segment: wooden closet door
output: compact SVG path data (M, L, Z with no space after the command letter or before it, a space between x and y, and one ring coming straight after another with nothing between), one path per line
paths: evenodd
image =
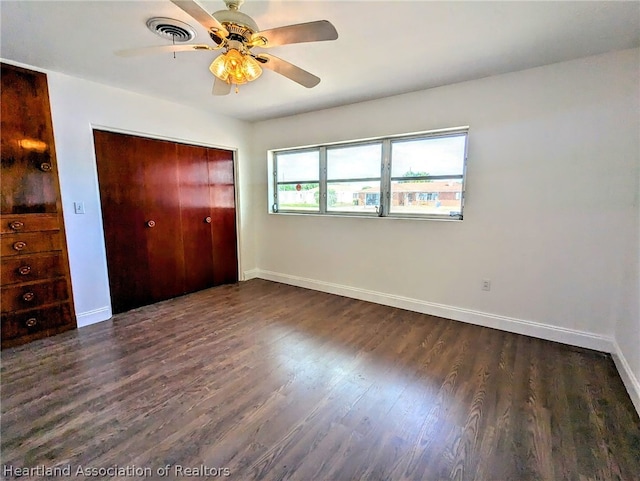
M233 152L94 130L95 145L113 311L117 313L151 303L225 283L238 282L237 262Z
M212 233L212 221L210 203L210 192L208 168L208 148L181 144L177 144L178 177L180 193L182 229L185 269L185 292L193 292L214 286L214 273Z
M95 144L112 304L113 312L117 313L179 295L184 294L184 264L177 165L176 160L176 146L172 143L108 132L94 131Z
M180 191L178 180L178 168L175 143L139 137L135 140L137 161L144 162L144 184L140 186L144 196L146 242L150 285L152 301L155 302L185 294L185 264L182 234L183 230L181 216Z
M94 130L94 139L96 155L109 278L113 312L118 313L152 302L149 282L149 270L147 254L144 202L144 196L141 189L131 189L131 185L144 184L144 162L135 161L135 139L129 136Z
M211 215L212 219L214 280L216 285L227 283L233 283L238 282L238 268L236 218L233 152L215 149L208 149Z

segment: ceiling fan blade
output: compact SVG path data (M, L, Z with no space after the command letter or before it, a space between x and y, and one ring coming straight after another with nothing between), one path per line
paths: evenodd
M252 36L251 43L255 46L265 47L265 48L289 44L308 42L323 41L334 40L338 38L338 33L333 25L326 20L310 22L281 27L276 28L259 32Z
M212 91L212 95L218 96L222 96L230 94L231 89L231 84L221 80L217 76L215 78Z
M204 7L194 0L172 0L170 1L188 14L209 31L212 31L217 33L225 39L229 34L225 27L207 11Z
M204 44L189 44L187 45L171 45L147 47L123 50L115 52L117 56L125 57L172 52L192 51L203 50L215 50L217 49Z
M269 54L259 54L256 58L260 63L262 67L272 70L296 82L305 87L310 88L315 87L320 82L320 78L284 60Z

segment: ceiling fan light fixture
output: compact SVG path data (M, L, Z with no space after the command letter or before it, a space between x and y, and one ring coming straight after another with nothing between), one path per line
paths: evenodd
M241 85L256 79L261 75L262 70L259 64L251 55L242 53L235 49L229 49L227 52L217 57L210 66L210 71L217 77L225 82L237 85Z
M225 54L222 54L215 59L210 66L209 69L213 75L226 82L230 74L226 71L225 64Z
M262 68L261 68L259 63L250 55L244 55L244 64L243 69L248 81L252 81L256 79L260 76L262 72Z

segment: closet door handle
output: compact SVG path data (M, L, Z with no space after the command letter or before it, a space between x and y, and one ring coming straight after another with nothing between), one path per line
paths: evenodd
M156 223L154 220L150 220L146 222L147 227L151 228L155 227Z
M213 219L209 216L207 216L206 218L205 216L204 222L208 224L211 224L212 220Z

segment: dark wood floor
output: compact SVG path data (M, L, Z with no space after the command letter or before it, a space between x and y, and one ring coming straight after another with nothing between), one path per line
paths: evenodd
M149 468L157 480L156 469L171 464L168 479L213 479L214 468L228 469L230 479L244 480L536 480L638 480L640 476L640 421L608 355L392 308L255 279L238 285L219 287L119 315L109 321L2 352L2 463L13 467L70 466L72 479L146 479L142 476L72 477L77 468L131 467ZM209 476L182 477L176 466L209 470Z

